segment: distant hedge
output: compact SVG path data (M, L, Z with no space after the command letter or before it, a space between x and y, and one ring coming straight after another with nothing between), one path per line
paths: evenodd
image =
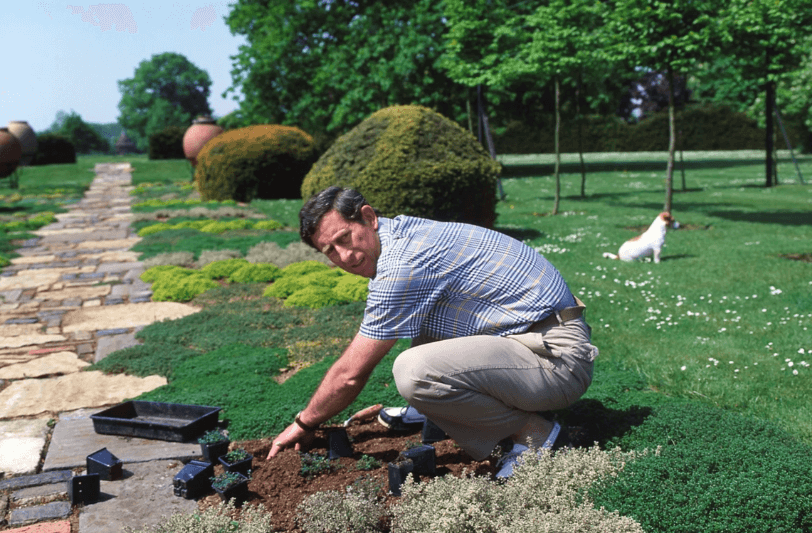
M167 159L185 159L185 155L183 149L183 139L186 129L179 126L169 126L149 136L149 154L148 156L150 160Z
M723 150L764 149L766 131L745 115L723 106L703 105L691 105L675 113L678 136L677 149L690 150ZM584 118L581 127L581 144L583 152L619 152L664 151L668 149L669 138L668 115L666 111L646 118L637 124L630 124L618 117L590 116ZM554 118L550 117L535 125L518 122L508 123L503 133L493 136L496 152L502 154L554 153ZM565 153L577 153L579 149L579 128L576 119L563 120L560 132L560 152ZM807 135L791 124L786 124L794 148L803 147L809 151ZM777 148L786 148L776 125L778 136Z
M31 164L38 165L76 163L76 153L75 148L71 141L65 137L54 134L45 134L37 136L37 151Z

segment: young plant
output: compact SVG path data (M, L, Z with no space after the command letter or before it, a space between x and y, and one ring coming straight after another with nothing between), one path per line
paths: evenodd
M230 464L236 463L243 460L247 459L252 456L246 451L242 448L237 448L232 450L225 454L224 459Z
M203 444L210 444L214 443L228 440L228 437L219 431L215 430L208 430L198 439L198 443Z
M373 457L363 454L356 463L355 469L359 470L363 470L367 471L376 469L381 466L381 461Z
M252 479L248 476L244 476L236 472L225 472L221 474L210 478L212 482L212 488L218 491L223 491L232 486L240 482L245 478Z
M338 465L327 457L316 453L300 453L301 467L300 474L306 478L311 479L317 475L324 473L327 473L340 466Z

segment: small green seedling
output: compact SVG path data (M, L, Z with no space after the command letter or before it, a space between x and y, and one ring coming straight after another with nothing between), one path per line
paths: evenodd
M228 440L228 437L219 431L215 430L208 430L198 439L198 443L203 444L210 444L214 443Z

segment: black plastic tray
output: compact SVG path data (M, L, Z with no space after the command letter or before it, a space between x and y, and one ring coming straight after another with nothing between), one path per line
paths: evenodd
M91 416L96 433L128 436L178 442L185 442L201 435L206 431L215 428L221 408L219 407L165 403L133 400L109 408Z

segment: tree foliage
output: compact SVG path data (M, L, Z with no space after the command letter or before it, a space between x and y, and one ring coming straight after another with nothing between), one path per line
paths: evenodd
M326 132L343 133L373 112L384 107L401 104L417 104L433 108L445 116L455 117L465 108L464 93L436 64L442 51L441 40L444 28L440 3L432 0L400 0L389 2L356 2L348 0L279 2L263 3L250 0L238 0L226 19L233 33L246 36L249 45L242 46L235 60L230 91L240 90L245 97L240 103L239 117L231 117L229 124L273 123L295 125L315 133Z
M126 130L129 136L143 152L147 149L149 136L169 126L178 126L187 127L195 116L212 112L207 101L210 93L211 80L207 72L197 67L181 54L169 52L153 55L150 60L143 60L137 68L133 78L122 80L117 83L122 96L118 106L120 113L119 122Z
M52 133L54 133L68 139L74 146L76 153L85 154L96 152L108 153L111 149L110 144L99 133L94 127L84 121L78 113L71 111L72 112L61 117L57 114L57 119L60 124L58 129Z

